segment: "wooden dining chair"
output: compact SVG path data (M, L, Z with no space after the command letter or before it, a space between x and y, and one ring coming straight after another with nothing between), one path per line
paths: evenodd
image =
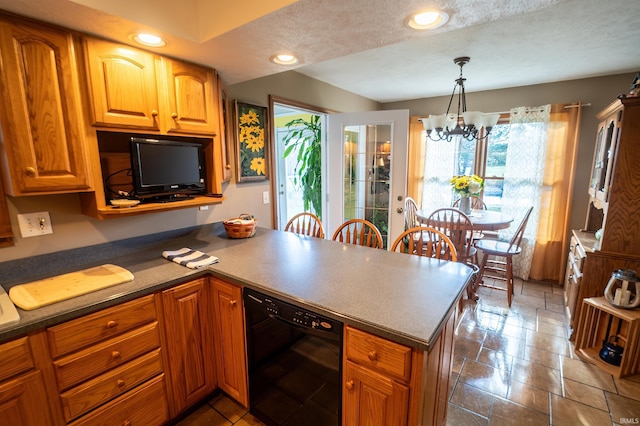
M482 254L482 258L476 283L476 287L481 286L489 288L507 291L508 306L511 307L514 290L512 263L513 257L521 253L522 249L521 245L525 229L533 208L534 207L530 207L525 214L515 233L510 241L492 240L487 239L481 240L476 243L477 248L481 250ZM506 281L506 288L488 284L483 281L485 277Z
M452 261L457 261L457 254L455 246L447 236L440 231L434 228L426 226L418 226L406 230L396 238L391 248L392 251Z
M383 240L381 234L376 226L369 221L362 219L351 219L340 225L333 235L332 240L350 244L358 245L375 248L383 248Z
M308 212L304 212L295 215L287 223L284 230L287 232L291 232L302 235L305 235L318 238L324 238L325 234L321 221L316 215Z
M479 272L479 268L477 264L477 250L474 244L474 238L475 234L472 223L469 217L459 210L454 208L441 208L433 211L428 217L426 221L426 225L436 228L446 235L452 242L456 248L459 262L467 264L474 270L473 277L466 290L468 299L478 300L475 294L475 281Z
M420 226L422 224L418 221L416 211L417 213L418 207L416 201L411 197L407 196L405 199L404 208L404 212L405 230L409 229L416 226Z
M485 202L480 198L476 196L469 196L471 207L474 210L487 210L487 206ZM457 208L459 207L461 198L458 198L453 202L452 207Z

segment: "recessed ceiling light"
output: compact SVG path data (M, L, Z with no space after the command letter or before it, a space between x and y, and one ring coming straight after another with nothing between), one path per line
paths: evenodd
M279 54L271 57L270 60L274 63L281 65L293 65L299 63L298 58L291 54Z
M138 33L139 34L134 34L131 38L136 42L145 46L154 47L162 47L166 45L166 41L160 37L152 34Z
M407 21L407 26L413 29L422 30L428 30L438 28L442 26L448 22L449 16L446 12L440 11L426 11L411 15Z

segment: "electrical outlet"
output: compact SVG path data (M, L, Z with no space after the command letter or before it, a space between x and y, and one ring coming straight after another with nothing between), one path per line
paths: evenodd
M18 214L17 218L22 237L25 238L49 234L53 233L49 212L35 212L37 213L22 214Z
M268 204L270 203L269 192L270 191L263 191L262 195L263 200L263 204Z

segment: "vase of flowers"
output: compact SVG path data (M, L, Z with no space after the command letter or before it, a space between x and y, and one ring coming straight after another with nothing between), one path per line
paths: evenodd
M483 179L476 175L459 175L451 177L450 181L453 191L460 195L461 199L459 209L466 214L471 214L471 209L470 196L477 196L482 190L484 186L484 182Z

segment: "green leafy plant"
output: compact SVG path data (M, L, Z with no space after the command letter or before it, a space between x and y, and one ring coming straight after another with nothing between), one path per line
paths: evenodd
M310 211L311 206L316 215L320 218L322 217L322 187L321 164L321 127L320 116L312 115L308 121L302 118L295 119L287 123L288 132L283 138L285 149L282 158L286 158L293 153L297 153L297 161L294 171L294 184L302 190L303 201L305 211Z

